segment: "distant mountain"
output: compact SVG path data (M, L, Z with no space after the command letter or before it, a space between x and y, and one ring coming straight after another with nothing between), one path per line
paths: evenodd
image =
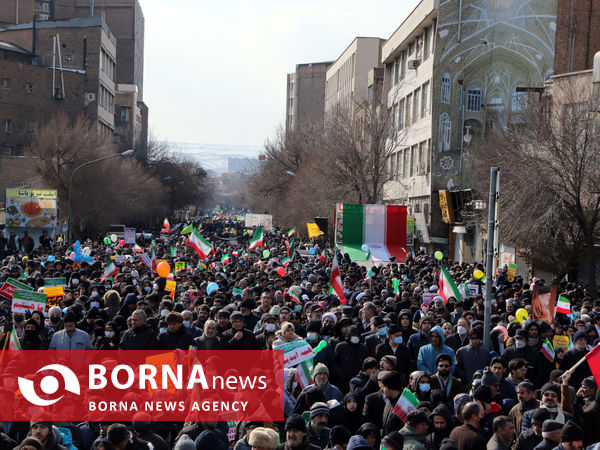
M256 145L235 145L217 144L195 143L169 142L173 153L187 159L199 162L205 170L221 174L227 171L227 158L258 158L259 154L264 153L264 147Z

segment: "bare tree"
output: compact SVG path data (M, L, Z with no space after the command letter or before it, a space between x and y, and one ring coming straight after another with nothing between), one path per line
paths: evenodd
M72 211L72 227L74 232L93 233L106 229L111 223L139 223L161 214L167 206L166 199L156 179L150 175L132 158L114 158L84 168L77 173L73 180ZM71 174L75 168L86 162L117 153L111 137L100 133L95 122L83 115L71 118L65 114L59 114L50 119L46 125L40 128L26 151L32 157L36 171L48 185L57 189L63 213L66 211Z
M541 103L529 101L530 107L521 115L510 118L513 124L497 131L490 139L489 145L481 150L477 156L480 178L486 181L490 166L498 166L501 170L501 236L519 247L526 249L534 260L547 260L561 274L581 266L587 269L584 276L591 288L592 295L596 296L595 270L597 261L594 246L598 238L600 212L600 126L591 96L591 83L555 80Z

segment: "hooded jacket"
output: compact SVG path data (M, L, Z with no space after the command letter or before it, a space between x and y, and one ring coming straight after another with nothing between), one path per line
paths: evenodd
M438 355L443 354L449 355L453 361L450 370L451 376L454 372L454 350L446 345L444 335L441 327L437 325L430 330L429 337L434 333L440 336L441 344L439 349L435 349L431 343L422 347L419 351L417 361L417 369L423 371L430 376L437 372L435 361Z
M403 435L404 441L403 450L425 450L425 436L417 433L415 429L408 424L406 424L399 432Z
M448 438L451 432L454 427L454 421L451 413L448 407L444 404L441 404L434 408L434 409L429 417L432 422L434 416L441 416L446 420L447 424L446 428L444 430L440 431L435 430L431 433L427 435L426 440L426 448L440 448L441 443L444 438Z
M333 373L335 377L335 382L345 390L348 390L351 379L361 371L363 360L369 356L369 351L365 344L361 343L352 344L350 340L352 336L360 336L357 326L352 326L347 330L345 341L337 344L334 351L334 356Z

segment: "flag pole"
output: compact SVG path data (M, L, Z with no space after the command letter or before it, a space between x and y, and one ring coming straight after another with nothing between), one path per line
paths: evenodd
M568 372L572 374L575 370L578 367L582 364L587 360L586 357L589 354L597 348L597 346L588 351L575 365L574 365L569 369L564 372Z

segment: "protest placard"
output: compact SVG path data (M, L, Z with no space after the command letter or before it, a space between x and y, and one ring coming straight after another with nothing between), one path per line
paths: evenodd
M13 300L11 310L13 312L23 313L37 311L44 312L47 304L47 294L43 293L17 289L13 295Z

